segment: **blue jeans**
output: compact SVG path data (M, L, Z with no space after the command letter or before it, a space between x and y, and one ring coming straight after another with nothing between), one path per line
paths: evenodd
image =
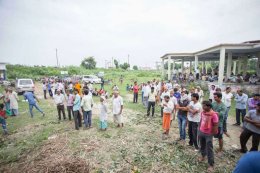
M7 121L3 118L0 118L0 122L2 125L3 130L6 131L7 131L6 122Z
M246 109L236 109L236 122L239 126L241 124L241 120L240 122L241 116L239 115L242 115L242 122L244 122L244 118L246 114Z
M223 131L226 132L227 132L227 121L228 115L230 108L231 107L227 107L226 111L224 115L223 127Z
M85 127L91 127L92 123L92 111L83 111L84 121Z
M32 117L33 117L33 113L32 110L34 106L39 112L41 112L43 115L43 111L39 108L37 104L36 103L34 104L29 104L29 108L31 116Z
M180 139L185 140L186 136L186 130L187 116L185 115L179 115L178 113L177 119L178 117L178 122L180 134Z

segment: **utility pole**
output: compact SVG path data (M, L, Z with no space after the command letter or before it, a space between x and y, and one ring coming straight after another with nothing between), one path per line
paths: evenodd
M57 65L57 69L59 66L58 55L57 51L58 53L57 47L56 50L56 55Z

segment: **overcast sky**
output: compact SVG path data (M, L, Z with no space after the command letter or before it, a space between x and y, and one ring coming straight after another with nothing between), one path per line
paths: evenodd
M79 65L83 57L94 56L97 62L97 66L101 67L105 67L105 60L109 60L113 57L121 62L127 62L127 56L130 55L130 64L133 65L154 67L156 63L163 54L171 52L191 52L199 50L221 43L234 43L252 40L260 39L260 0L254 0L155 0L62 0L0 0L0 61L16 64L39 65L56 65L55 50L57 47L59 60L61 65Z

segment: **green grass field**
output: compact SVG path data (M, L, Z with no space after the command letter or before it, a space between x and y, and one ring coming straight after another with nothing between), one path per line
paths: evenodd
M47 116L43 117L34 109L35 117L31 118L29 115L28 105L20 95L19 108L20 115L16 117L9 117L7 120L10 136L0 136L0 172L27 172L29 169L32 172L48 172L47 167L50 171L54 169L65 170L75 170L81 168L83 164L75 167L65 163L66 159L72 162L77 158L88 166L91 172L157 172L202 172L206 169L207 163L199 164L196 160L198 154L188 147L179 144L173 141L178 137L177 126L177 122L175 121L171 130L171 139L164 141L161 140L161 119L159 116L159 107L156 107L156 113L157 117L148 120L145 116L146 109L140 103L141 97L139 97L139 104L133 104L129 96L133 93L128 93L125 88L127 83L131 84L134 81L143 82L154 79L159 79L160 72L143 72L134 71L122 73L124 80L122 86L119 82L120 73L114 72L108 73L107 77L113 79L114 83L110 85L106 85L105 89L111 93L111 89L113 84L117 84L125 101L124 109L124 113L126 120L125 127L119 129L113 124L111 115L109 115L109 127L107 131L103 132L98 130L98 113L94 113L93 118L93 129L75 131L73 121L58 121L56 108L50 99L47 100L41 99L39 105L45 112ZM221 158L216 158L216 172L231 172L240 155L235 155L231 149L227 149L223 156L229 160ZM95 104L98 104L100 98L94 97ZM231 115L234 116L234 109L231 109ZM94 86L99 88L99 85Z

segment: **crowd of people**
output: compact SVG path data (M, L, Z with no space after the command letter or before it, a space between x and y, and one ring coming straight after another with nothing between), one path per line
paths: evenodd
M142 94L142 103L147 110L147 116L154 116L156 104L161 107L162 126L163 130L162 139L167 139L169 135L171 124L177 115L180 136L178 140L179 141L185 144L186 134L186 128L188 126L189 146L193 146L195 151L200 151L202 156L198 161L203 161L207 155L209 167L208 166L208 171L212 171L214 164L213 138L217 138L219 147L217 151L217 155L222 155L224 142L223 141L223 134L230 138L227 128L227 121L233 98L235 102L236 120L235 126L240 126L242 121L242 125L243 131L240 136L240 141L241 147L240 152L244 153L247 152L246 144L249 138L252 136L252 146L250 151L258 151L258 149L260 138L260 94L255 94L250 98L244 93L242 89L239 89L235 92L231 92L231 87L226 87L224 91L212 84L209 89L209 99L204 99L204 91L198 86L195 88L186 88L177 84L173 85L171 81L156 81L154 80L138 85L136 81L131 89L133 93L133 103L138 103L138 94L140 90Z
M163 140L168 139L172 122L177 117L179 132L179 139L176 140L182 144L186 144L186 131L189 137L188 145L194 148L195 151L200 151L201 155L198 161L203 161L207 157L209 166L208 171L213 171L214 161L213 138L217 138L219 147L217 151L217 155L222 155L224 142L223 141L223 134L230 138L227 127L227 119L232 105L231 103L233 98L235 102L236 118L235 126L242 126L243 130L240 136L241 152L243 153L247 152L246 143L252 135L252 146L250 151L258 151L260 136L260 95L255 93L251 99L240 89L233 93L230 87L226 87L224 91L214 85L209 86L209 99L205 99L204 91L198 86L189 88L170 81L160 81L154 80L139 84L135 81L133 85L127 85L126 90L133 93L133 103L138 104L139 99L147 111L146 116L151 118L155 117L155 113L158 106L162 120L162 127L163 131L162 136ZM92 128L92 111L94 103L93 96L100 96L99 111L99 115L100 121L99 126L100 130L106 130L108 127L108 103L111 97L113 120L117 127L124 127L122 115L123 111L123 99L119 93L119 88L116 84L112 88L113 94L110 96L103 86L100 90L94 89L91 83L80 84L79 82L73 83L64 83L60 81L52 83L47 81L42 84L44 98L47 99L47 92L53 100L57 108L58 120L67 119L65 109L66 107L69 121L74 119L75 129L78 130L84 123L84 129ZM4 104L0 104L0 119L5 134L7 134L6 121L7 115L18 116L18 97L16 92L11 88L6 88L5 93L0 96ZM44 112L37 104L38 99L33 92L25 92L23 96L28 101L31 118L33 118L33 106L44 116Z

